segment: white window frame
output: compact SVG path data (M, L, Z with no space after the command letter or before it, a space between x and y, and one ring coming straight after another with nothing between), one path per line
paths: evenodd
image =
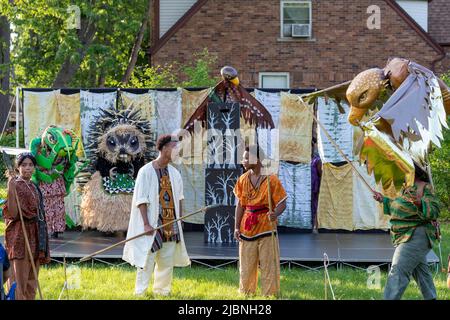
M280 88L283 89L289 89L290 87L290 73L288 72L259 72L259 88L264 88L263 85L263 77L266 76L285 76L287 80L287 88ZM267 88L270 89L272 88Z
M295 0L283 0L281 1L280 2L280 37L283 39L291 39L294 37L285 37L283 33L284 23L284 11L283 13L284 4L290 3L294 3L299 4L297 3L305 4L309 4L309 8L310 12L309 11L311 36L309 37L305 37L305 39L310 39L312 36L312 1L310 0L297 1Z

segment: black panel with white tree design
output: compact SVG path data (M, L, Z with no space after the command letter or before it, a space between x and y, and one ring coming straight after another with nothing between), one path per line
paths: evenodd
M226 206L222 206L207 211L205 215L205 230L204 234L205 242L211 243L222 244L226 244L235 243L236 241L233 234L234 226L234 207Z

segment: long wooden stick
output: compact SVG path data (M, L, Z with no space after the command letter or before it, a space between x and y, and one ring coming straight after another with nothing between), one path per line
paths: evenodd
M25 243L29 257L30 257L30 261L32 268L33 273L36 280L39 295L41 300L43 300L43 296L41 290L36 267L29 242L28 235L26 231L25 223L23 217L22 211L20 203L15 186L14 184L14 194L18 208L20 218L22 227L22 229L24 236Z
M91 254L80 259L79 262L84 262L99 254L103 253L112 249L127 242L134 240L143 236L148 235L148 231L143 233L139 234L128 239L123 240L106 248L102 249ZM186 215L157 227L157 228L154 229L154 232L176 222L181 221L189 217L199 213L202 212L206 212L206 210L211 209L217 207L219 207L219 205L211 205Z
M277 267L278 261L276 253L276 245L275 232L276 224L271 220L269 215L269 220L271 224L272 232L271 231L272 244L273 254L275 265L276 269ZM272 212L273 208L272 198L271 195L270 178L270 174L267 175L268 191L268 196L269 212ZM280 289L278 285L277 286L277 295L279 295L280 291Z
M358 176L364 183L369 189L371 192L375 194L376 192L356 168L354 165L341 149L329 134L325 127L324 126L318 119L312 111L308 108L308 104L305 103L301 96L297 96L305 107L306 110L311 114L314 119L319 125L325 134L328 139L333 145L335 148L347 162L351 165L352 169L356 172Z
M22 228L23 236L24 234L25 245L29 256L32 269L34 276L36 280L38 292L41 300L43 300L43 297L38 277L36 266L34 262L34 258L31 251L31 248L26 230L25 224L21 207L19 197L18 198L15 182L13 188L14 195L17 205ZM2 156L5 163L7 167L11 177L11 179L15 179L15 173L10 159L4 150L2 150Z

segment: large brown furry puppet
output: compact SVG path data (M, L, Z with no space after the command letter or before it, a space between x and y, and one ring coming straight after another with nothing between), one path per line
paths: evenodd
M91 160L90 172L94 174L84 187L81 208L82 225L84 229L90 228L105 232L126 231L128 227L134 184L139 169L148 161L154 159L155 152L152 140L150 123L140 119L140 110L136 109L117 110L115 108L103 110L97 122L92 124L89 131L89 137L92 142L86 147L88 156Z

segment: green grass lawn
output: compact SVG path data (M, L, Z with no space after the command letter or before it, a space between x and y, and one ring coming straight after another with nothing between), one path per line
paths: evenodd
M261 296L247 297L238 293L239 274L236 266L231 266L222 270L209 270L203 267L194 265L191 267L175 269L172 293L170 297L163 299L266 299ZM135 269L129 266L113 267L97 264L86 263L75 269L68 269L69 279L76 278L76 274L80 274L79 288L69 290L61 299L139 299L133 295L135 276ZM386 266L382 271L381 287L373 289L367 287L368 274L364 271L350 268L345 268L338 270L334 267L330 267L330 276L336 299L348 299L352 300L369 299L383 299L383 289L387 273ZM311 271L296 267L290 269L283 267L281 273L281 286L282 294L281 299L324 299L324 274L323 269L317 272ZM64 283L64 270L61 264L54 263L50 265L42 267L39 278L45 299L58 299ZM438 272L435 276L435 282L438 292L438 298L442 300L450 300L450 291L446 287L446 273ZM442 226L443 239L442 244L443 255L445 262L450 250L450 223ZM414 281L412 281L405 294L404 299L421 299L421 295ZM161 299L149 293L140 299ZM4 224L0 221L0 233L4 232ZM328 290L328 299L331 299L331 294ZM69 283L75 283L71 279Z

